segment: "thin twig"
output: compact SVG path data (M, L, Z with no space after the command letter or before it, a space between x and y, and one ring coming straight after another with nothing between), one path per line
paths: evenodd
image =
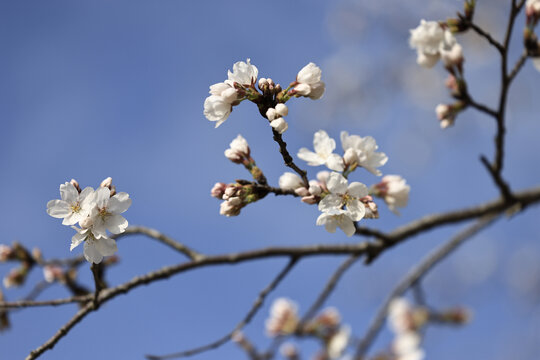
M57 306L66 304L79 303L83 303L88 301L92 299L94 295L90 293L89 295L77 296L52 300L37 301L31 300L21 300L10 302L0 302L0 309L21 308L32 307L53 306Z
M500 173L495 171L485 156L482 155L480 158L481 161L491 176L496 185L499 189L503 197L509 202L513 202L513 196L510 189L508 185L502 177Z
M468 21L466 18L462 18L466 23L471 28L478 34L483 37L501 53L504 51L503 45L493 38L489 33L485 31L473 22L472 21Z
M406 238L440 225L451 222L455 222L480 217L488 214L501 213L512 207L503 199L499 199L473 208L465 209L463 214L456 212L449 217L444 214L440 214L433 217L428 216L396 230L389 235L394 234L391 242L364 242L357 244L335 245L317 245L302 247L274 247L237 253L209 256L187 262L165 267L138 277L116 287L103 290L98 301L102 304L137 287L168 278L174 275L202 267L223 264L237 264L242 262L265 258L282 257L301 257L331 255L359 255L366 254L372 258ZM51 348L68 333L70 329L84 318L87 314L93 310L93 302L83 308L45 343L32 352L26 360L31 360L36 358L45 351ZM540 188L535 188L515 194L515 199L523 208L540 201Z
M157 240L179 252L182 253L192 260L196 260L204 256L203 255L183 244L165 235L157 230L151 228L140 226L130 226L122 233L114 236L115 239L119 239L126 236L140 234L145 235L149 237Z
M160 360L186 357L194 355L217 348L231 340L233 336L250 322L256 314L263 304L268 294L275 289L278 285L286 276L298 262L298 258L292 257L283 270L274 278L270 284L261 291L251 308L245 316L234 328L234 329L224 336L217 340L206 345L198 347L185 351L167 355L160 356L152 355L146 355L146 358L150 360Z
M287 145L284 141L281 134L273 129L272 128L273 135L273 139L278 143L280 150L279 150L282 156L286 166L294 170L303 180L305 187L309 187L309 182L307 176L307 172L301 169L294 163L293 159L289 153L287 149Z
M491 116L495 118L497 118L498 114L496 111L483 104L477 102L473 99L471 98L469 94L467 94L466 99L466 103L474 108Z
M525 49L516 63L508 76L508 78L509 82L513 81L513 80L519 72L525 63L528 57L528 53L526 49Z
M334 290L337 284L343 275L358 259L360 255L352 255L343 262L336 270L332 275L319 295L315 301L301 319L297 328L301 330L309 320L311 320L327 299Z
M400 296L434 267L438 263L447 256L460 245L494 222L501 214L493 214L480 219L474 224L468 227L446 243L425 257L419 264L412 268L390 293L372 321L366 333L362 338L357 348L355 359L359 360L363 359L382 327L386 318L389 306L392 300Z

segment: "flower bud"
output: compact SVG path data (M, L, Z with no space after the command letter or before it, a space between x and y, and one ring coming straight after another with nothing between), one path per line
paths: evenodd
M280 176L279 181L279 185L280 189L285 190L294 190L301 187L305 187L304 186L303 180L296 174L291 172L285 172L284 174Z
M281 103L278 103L275 107L275 109L276 113L282 117L287 116L288 114L288 108L285 104Z
M271 121L275 119L276 119L277 115L278 117L276 109L272 108L269 108L266 113L266 115L267 119Z
M8 260L12 260L12 258L14 255L14 253L11 247L8 246L3 244L0 244L0 262L4 262Z
M310 196L305 196L301 198L301 201L307 204L308 204L312 205L317 203L318 201L317 197L313 195L308 195Z
M40 262L43 260L42 255L42 253L40 249L36 247L35 246L32 250L31 254L33 259L37 262L39 263Z
M295 189L295 193L298 195L303 197L308 196L310 195L309 190L304 187L299 187Z
M47 265L43 268L43 272L44 278L48 283L52 283L56 281L58 281L62 279L64 275L63 270L60 266L54 265Z
M288 129L288 125L284 118L280 117L270 122L270 126L276 131L280 134L282 134Z
M309 193L313 195L318 196L322 193L322 190L320 185L318 181L314 180L311 180L309 183Z
M258 82L258 86L260 90L264 91L265 87L268 87L269 85L269 84L266 78L260 78Z
M112 178L110 177L108 177L102 181L100 185L100 187L104 188L106 187L110 189L110 188L112 184Z
M71 179L70 183L76 188L79 193L81 192L81 189L78 182L74 179Z
M228 186L224 183L219 182L215 184L211 190L211 196L220 199L222 199L223 196L226 188Z

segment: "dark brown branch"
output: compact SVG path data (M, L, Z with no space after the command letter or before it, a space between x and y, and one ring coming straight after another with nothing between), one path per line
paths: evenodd
M221 338L206 345L195 348L185 351L162 356L146 355L146 358L150 360L160 360L185 357L191 356L210 350L215 349L226 343L239 331L248 324L249 324L263 304L268 294L275 289L278 285L286 276L298 262L298 258L292 257L283 270L273 279L271 283L260 292L257 298L249 311L241 321L237 324L233 330Z
M501 214L493 214L482 218L475 223L456 235L455 237L425 257L419 264L412 268L409 272L397 285L388 296L372 321L366 333L362 338L357 348L355 359L359 360L363 359L384 324L387 314L389 306L392 300L400 296L424 276L437 264L446 257L460 245L494 222Z
M510 189L508 185L502 177L500 173L495 171L485 156L481 156L480 159L483 164L491 176L496 185L499 189L503 197L509 202L513 202L513 196Z
M22 300L10 302L0 302L0 309L19 308L31 307L54 306L65 305L63 304L81 303L86 302L92 299L94 295L90 293L89 295L77 296L66 298L51 300L38 301L28 300Z
M145 235L151 238L155 239L181 253L182 253L192 260L196 260L202 257L203 255L190 248L183 244L173 239L154 229L141 226L129 226L125 232L114 236L111 238L118 239L126 236L140 234Z
M406 238L440 225L476 218L490 214L501 213L513 206L507 203L503 198L475 207L452 213L427 216L395 230L389 234L389 241L365 242L355 244L335 245L317 245L302 247L274 247L237 253L202 257L196 260L165 267L141 276L136 277L126 283L102 291L98 299L100 304L108 301L137 287L168 278L174 275L184 272L207 266L227 264L237 264L242 262L265 258L284 257L301 257L331 255L361 255L366 254L371 261L385 250L391 247ZM75 325L94 309L94 305L91 303L83 308L78 313L44 344L32 352L27 360L35 359L43 352L53 347ZM529 205L540 201L540 188L535 188L514 194L516 201L524 208Z
M489 33L485 31L473 22L472 21L468 21L465 17L460 18L471 28L479 35L483 37L492 45L502 54L504 50L503 45L493 38Z
M294 163L293 159L289 153L287 149L287 144L283 140L282 135L273 129L272 128L273 135L273 139L278 143L280 150L279 150L282 156L286 166L294 170L303 180L305 187L309 187L309 182L307 176L307 172L301 169Z
M519 72L525 63L528 57L528 54L526 49L525 49L516 63L508 76L508 81L512 83L513 80Z
M467 94L465 98L466 104L486 114L495 118L497 118L498 114L495 110L492 109L485 105L478 103Z

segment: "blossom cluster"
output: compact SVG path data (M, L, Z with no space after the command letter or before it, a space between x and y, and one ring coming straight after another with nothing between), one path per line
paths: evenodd
M427 311L421 308L414 309L405 298L396 298L390 303L388 311L388 319L390 327L395 335L392 345L392 350L395 360L422 360L426 354L420 346L422 338L420 332L421 327L428 321L428 315Z
M466 97L465 81L463 78L463 65L464 59L462 46L457 41L452 32L452 27L447 23L443 22L429 21L421 20L420 25L416 28L410 30L409 45L417 51L417 63L422 66L428 68L433 67L441 58L450 77L447 81L447 86L452 92L453 97L459 99L453 104L439 104L436 108L436 113L440 122L440 126L444 129L454 124L455 119L458 113L466 107L466 103L461 99ZM458 31L462 27L458 26L454 26L454 31Z
M318 204L318 208L322 213L317 219L316 224L325 226L326 230L333 233L339 226L347 236L352 236L356 232L355 222L365 218L378 218L378 210L372 196L380 197L386 202L392 211L397 212L396 207L406 207L410 188L402 177L395 175L385 176L381 182L369 188L361 182L349 182L348 177L354 170L360 167L364 168L371 173L378 176L383 175L378 168L382 166L387 162L388 158L384 153L379 152L375 139L369 136L363 137L356 135L350 135L344 130L341 134L341 142L344 154L340 155L335 153L336 143L324 130L320 130L314 134L314 151L302 147L297 154L300 159L307 161L308 165L317 166L324 165L333 172L322 171L317 174L317 180L311 180L307 188L299 176L288 171L280 177L279 185L282 190L293 190L298 195L302 197L302 201L309 204Z
M269 337L284 336L295 334L317 338L323 343L325 354L320 356L320 358L329 359L337 359L341 357L348 345L351 331L350 326L341 324L341 317L337 309L330 307L325 309L316 317L308 321L299 328L300 324L297 304L286 298L278 298L273 303L270 310L270 315L266 322L266 332ZM295 351L294 345L288 343L282 347L282 352L287 357L292 358Z
M258 73L257 67L251 63L249 58L246 62L240 61L233 64L233 71L228 71L228 78L223 82L210 85L210 94L204 102L204 115L208 120L216 122L216 127L220 126L229 116L235 106L239 105L243 100L248 100L256 104L261 112L267 119L274 130L280 134L284 133L288 129L288 125L284 118L288 113L288 109L285 103L292 97L308 97L312 99L319 99L324 95L325 85L321 80L321 69L311 62L300 70L295 79L284 91L280 84L275 84L271 78L262 78L257 81ZM256 83L259 90L255 87Z
M132 201L127 193L123 192L117 193L111 178L106 178L96 190L90 187L81 190L77 181L73 180L60 185L60 191L61 199L52 200L47 203L47 212L50 216L63 219L62 224L73 228L77 233L72 237L71 250L84 242L84 257L89 262L97 264L101 262L104 256L111 256L118 250L115 240L109 237L107 230L113 234L119 234L125 232L129 222L121 215L130 207ZM78 223L80 228L73 226Z

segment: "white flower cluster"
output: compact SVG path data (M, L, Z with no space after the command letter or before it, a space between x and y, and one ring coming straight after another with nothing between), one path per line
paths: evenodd
M339 226L347 236L352 236L356 232L355 222L365 218L378 218L378 211L367 186L359 182L348 182L347 176L358 167L362 167L375 175L381 176L379 167L384 165L388 159L384 153L377 152L378 148L375 139L369 136L365 137L350 135L344 130L341 134L341 140L344 156L335 154L336 143L325 131L321 130L314 134L314 152L302 147L298 153L298 157L306 161L312 166L326 165L332 172L322 171L317 174L317 180L311 180L307 189L302 180L298 175L288 172L282 175L279 180L279 187L284 190L294 190L296 194L302 197L302 201L309 204L318 204L319 209L322 213L317 219L316 224L325 226L326 230L333 233ZM382 197L392 211L396 211L396 207L406 206L410 189L403 179L397 176L384 178L382 183L372 186L372 195Z
M422 340L418 330L420 326L416 323L425 321L425 316L415 316L414 310L405 298L396 298L390 303L388 311L388 318L390 327L396 336L392 344L392 350L396 360L422 360L425 356L423 349L419 348Z
M113 234L119 234L125 231L128 225L127 221L122 215L130 206L132 201L127 193L123 192L117 193L110 177L103 181L98 189L87 187L81 191L78 184L75 180L60 185L61 200L52 200L47 203L47 212L50 216L63 219L62 224L71 227L78 232L72 237L71 250L84 242L84 256L88 262L99 264L104 257L112 255L118 250L115 240L108 237L107 230ZM78 223L80 227L72 226Z
M270 310L270 316L266 321L266 334L271 337L290 335L298 331L303 336L310 336L321 339L326 345L326 354L321 358L330 359L340 359L349 343L351 331L350 326L341 324L341 317L337 309L330 307L323 310L318 316L304 324L303 328L297 329L300 321L298 314L298 308L297 304L286 298L278 298L273 303ZM297 353L296 348L293 344L288 343L280 350L285 356L291 358L293 354Z
M463 58L463 53L461 45L459 45L449 29L445 26L435 21L429 21L421 20L420 25L416 28L410 30L410 36L409 43L411 47L417 50L417 63L423 67L430 68L434 66L441 57L446 66L452 66L462 62Z
M258 72L257 66L251 65L249 58L246 62L236 62L233 66L233 72L228 71L228 79L223 82L215 84L210 86L210 96L205 99L204 106L204 114L207 119L211 121L216 121L216 128L222 124L227 119L231 112L233 106L239 104L239 101L245 98L245 87L252 87L257 80Z
M273 108L269 108L266 113L266 116L270 122L271 127L276 131L281 134L282 134L288 129L288 125L284 118L288 113L288 109L285 104L279 103Z
M233 71L228 71L228 80L210 86L210 96L204 101L204 115L208 120L216 122L216 128L228 118L234 106L247 99L257 104L260 110L269 121L272 128L281 135L288 129L288 125L284 118L288 113L288 109L285 104L290 98L303 96L313 99L319 99L324 95L325 85L321 80L321 69L312 62L305 66L298 72L295 81L291 83L287 89L283 90L279 84L275 84L270 78L262 78L257 82L258 71L257 67L251 64L249 59L245 62L239 61L233 65ZM261 94L255 87L256 83L263 94Z

